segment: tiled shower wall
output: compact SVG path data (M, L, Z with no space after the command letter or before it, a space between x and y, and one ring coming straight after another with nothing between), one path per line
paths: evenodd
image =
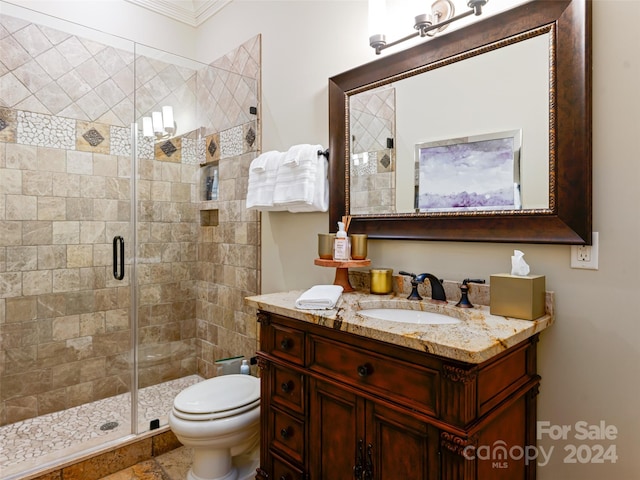
M387 139L395 140L395 87L381 87L350 96L350 134L351 138L350 179L350 202L349 209L352 214L394 213L396 201L395 196L395 149L387 147Z
M138 145L138 297L139 378L141 387L193 373L213 361L213 357L196 358L197 353L206 355L237 348L248 355L255 351L255 333L226 323L210 303L221 289L236 295L256 291L235 289L244 282L227 282L223 273L238 268L257 271L257 262L249 266L225 253L248 245L249 237L216 235L222 229L251 231L247 220L221 210L219 227L199 227L199 163L205 160L205 147L217 146L220 165L221 199L217 207L240 207L234 195L242 193L243 166L259 144L246 145L236 129L258 131L247 104L256 105L259 63L247 61L247 50L259 60L259 38L239 47L235 73L211 66L195 71L121 50L10 17L0 16L0 217L0 425L128 391L131 377L130 266L122 283L112 277L112 239L115 234L130 239L131 163L129 124L134 117L134 60L136 64L136 116L167 103L191 109L205 128L172 140L177 150L168 155L141 136ZM249 317L240 301L231 301L232 317ZM239 185L229 197L232 175L237 175ZM217 272L213 277L202 265L203 258ZM221 239L216 256L210 252L214 239ZM254 70L254 77L242 77L247 70ZM220 103L237 108L221 109Z
M219 200L200 202L200 210L211 210L218 214L218 226L202 226L199 231L198 246L197 353L199 374L206 378L215 376L214 360L240 355L251 358L256 353L258 336L255 310L244 305L244 297L260 293L260 212L245 209L249 167L259 150L260 142L259 116L250 113L250 107L259 107L261 43L258 35L213 64L244 78L255 78L255 88L250 92L242 85L230 80L225 81L225 90L234 93L213 96L238 99L246 98L235 106L226 104L224 109L232 116L236 111L242 121L235 120L236 127L220 131L206 138L206 162L219 162Z

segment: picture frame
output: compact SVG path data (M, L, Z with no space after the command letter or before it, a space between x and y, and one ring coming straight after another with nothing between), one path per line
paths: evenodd
M522 145L522 129L506 131L420 143L415 146L415 166L416 170L415 207L416 212L459 212L521 210L520 158Z

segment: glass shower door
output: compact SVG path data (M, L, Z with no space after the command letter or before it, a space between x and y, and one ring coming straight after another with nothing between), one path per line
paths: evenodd
M136 100L137 138L136 145L137 191L136 218L137 222L136 237L137 251L135 300L137 304L136 353L136 378L138 386L137 433L166 426L174 398L181 390L198 381L196 355L197 249L199 230L199 214L198 210L200 165L204 158L204 129L197 97L203 73L207 67L197 62L146 46L136 45Z
M134 43L2 2L1 26L0 169L0 469L7 478L57 462L62 458L102 448L131 434L131 388L133 384L133 334L131 312L132 219L132 156L131 125L134 120Z

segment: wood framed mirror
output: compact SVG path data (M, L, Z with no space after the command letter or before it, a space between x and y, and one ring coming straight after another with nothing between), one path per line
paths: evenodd
M535 0L510 10L337 75L329 79L330 231L335 231L337 223L344 215L351 215L350 233L367 233L370 238L461 241L572 244L590 244L591 240L591 4L590 0ZM480 133L494 134L500 130L519 132L505 137L522 139L522 148L515 160L507 162L520 168L514 176L515 202L506 206L460 207L454 201L446 208L431 208L425 198L435 189L426 179L431 178L426 157L431 141L447 139L442 143L467 149L471 138ZM367 95L392 89L393 124L387 145L372 153L357 142L355 119L357 106ZM541 114L531 112L523 106L536 88L526 83L531 76L526 69L534 63L526 48L535 42L543 45L544 58L534 65L546 83L542 93L536 93L532 104L544 107ZM500 74L481 82L479 72L496 71L487 60L494 56L503 65L508 64L510 74ZM431 109L424 99L430 96L446 97L449 106ZM531 187L529 172L534 165L544 178ZM511 85L521 98L500 99L494 95L506 92ZM417 79L421 82L441 76L438 84L422 83L407 90L404 85ZM362 170L361 155L368 153L376 168ZM501 110L499 102L516 106L511 113ZM515 64L504 55L515 55L523 60L523 65ZM459 70L480 62L479 71ZM368 185L369 191L356 190L357 181ZM539 200L524 200L536 189ZM408 122L403 111L414 109L413 116ZM455 114L448 124L444 119L452 109ZM528 123L535 115L538 119L534 126ZM494 112L492 117L477 112ZM408 146L400 143L408 138Z

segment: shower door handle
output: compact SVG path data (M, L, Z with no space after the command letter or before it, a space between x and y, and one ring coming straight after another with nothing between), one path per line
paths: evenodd
M124 240L122 236L115 236L113 239L113 274L115 279L120 280L124 279Z

